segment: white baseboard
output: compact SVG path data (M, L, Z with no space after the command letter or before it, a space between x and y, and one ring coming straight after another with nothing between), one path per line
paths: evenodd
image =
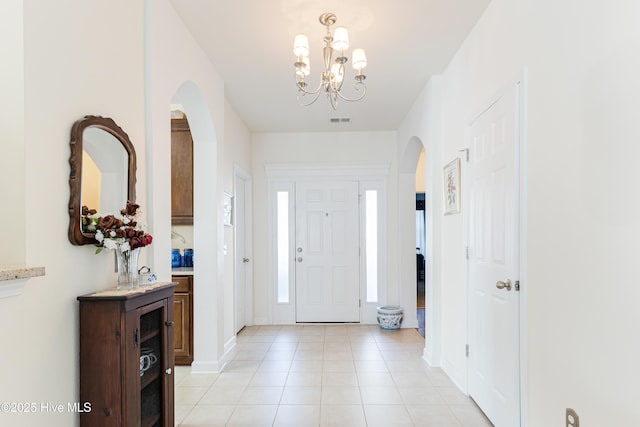
M417 320L413 319L411 320L403 320L402 325L401 323L401 328L412 328L417 329L419 325L418 324Z
M270 325L268 318L264 317L255 317L254 320L253 324L256 325Z
M191 366L191 373L199 374L200 373L205 374L218 373L222 372L227 364L231 359L230 355L232 350L234 349L237 341L235 336L228 340L224 347L224 353L221 358L217 361L194 361Z
M227 355L235 346L237 342L237 338L235 335L225 343L224 348L224 354Z
M454 365L446 360L444 360L442 366L443 371L455 385L459 388L461 392L468 396L468 391L466 386L463 380L463 373L458 371Z
M198 374L204 374L221 373L221 364L217 361L194 361L191 366L191 373Z
M423 354L422 358L432 367L440 367L440 362L435 360L434 360L432 352L428 351L426 347L423 350Z

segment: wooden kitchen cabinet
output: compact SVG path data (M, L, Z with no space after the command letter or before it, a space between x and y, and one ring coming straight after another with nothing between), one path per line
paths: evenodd
M174 336L174 343L175 365L190 365L193 361L193 276L189 275L183 276L173 276L172 281L176 283L174 298L174 317L175 321Z
M188 122L186 118L180 119L171 119L171 192L172 224L177 225L193 225L193 142Z
M174 353L173 349L174 327L174 283L158 283L128 291L108 290L78 297L80 316L80 402L91 404L91 410L80 413L80 425L88 427L174 427ZM148 369L142 371L141 355L150 355Z

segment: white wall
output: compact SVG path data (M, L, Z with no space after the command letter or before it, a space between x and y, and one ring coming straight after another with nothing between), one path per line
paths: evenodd
M75 247L67 239L69 187L69 136L73 122L90 113L113 118L129 135L138 153L137 199L146 215L155 243L143 254L164 280L170 279L170 186L169 182L170 148L169 104L178 91L193 109L200 146L198 155L204 163L212 159L214 164L200 165L200 200L208 217L199 220L202 243L201 257L213 259L196 277L203 285L199 296L212 303L195 315L213 313L196 332L196 358L199 354L206 369L217 364L225 338L223 324L233 322L233 312L224 308L221 254L222 233L217 231L221 192L219 171L228 169L220 154L225 133L223 82L184 28L167 1L132 2L123 0L101 3L66 0L59 2L11 0L2 4L0 18L3 35L0 50L10 58L2 83L4 93L1 152L3 181L12 185L0 187L6 204L13 208L0 210L4 236L0 251L0 263L20 263L46 267L46 276L28 280L21 295L0 300L0 320L4 325L0 383L0 402L46 402L64 404L78 401L78 296L115 286L114 259L107 252L95 256L93 247ZM3 414L3 424L15 426L45 425L65 427L79 425L77 413L48 414L42 411L28 415ZM250 145L243 123L235 119L231 124L234 135L244 135L241 144ZM246 151L235 160L249 163ZM209 329L214 333L197 339Z
M254 314L256 323L271 323L270 313L269 270L267 254L269 249L267 238L268 226L266 211L268 204L268 188L265 168L267 164L305 163L367 165L375 165L390 164L387 186L389 206L395 206L397 202L397 182L396 145L396 132L337 132L333 133L266 133L252 134L252 173L254 181L253 193L254 197L253 203L255 212L253 229L254 259ZM397 210L389 208L387 212L389 228L387 236L388 242L388 301L382 301L386 304L398 304L397 265L396 249L397 245Z
M441 227L443 206L441 193L442 179L441 167L442 133L442 112L440 107L442 94L442 78L434 75L421 91L398 131L398 157L407 163L401 169L407 173L417 163L419 154L415 146L418 142L425 147L425 215L428 234L425 262L425 300L428 308L425 312L426 337L424 355L427 361L434 366L441 366L442 330L442 291L443 287L442 276ZM415 241L415 227L404 225L400 230L401 236L406 243L399 247L400 263L405 271L412 269L409 265L415 262L415 245L409 242ZM415 184L406 181L404 185L399 186L398 190L401 200L408 200L414 198ZM399 206L401 210L414 210L414 201L404 206ZM415 295L415 287L409 287L405 292L412 290Z
M217 221L220 205L217 197L220 193L219 181L216 173L221 157L224 120L223 83L182 23L167 0L146 2L149 25L147 37L148 48L147 69L149 92L148 139L151 143L148 155L153 165L150 182L154 225L161 230L171 230L170 185L170 106L172 100L182 104L187 115L194 144L194 360L192 367L199 371L217 371L223 354L224 340L224 310L222 272L222 233ZM161 279L169 280L171 239L169 231L157 236L153 248L153 266Z
M11 226L3 227L3 240L11 244L0 245L0 265L24 265L26 256L24 236L25 232L25 179L24 99L23 19L22 0L8 0L0 3L0 26L2 33L0 40L0 53L2 57L2 79L0 79L0 91L3 95L4 102L0 103L0 135L2 135L0 163L0 196L3 203L2 222Z
M224 166L222 171L223 188L225 192L234 195L235 167L247 173L251 173L251 135L232 105L225 102L225 131L224 154ZM234 314L231 319L225 318L225 337L228 343L229 338L235 336L235 295L234 291L235 275L234 261L235 247L235 235L236 225L229 227L224 227L224 243L226 247L226 254L224 258L224 298L226 311Z
M15 247L18 252L24 251L23 261L32 266L45 266L47 276L28 280L21 295L0 300L0 321L3 325L3 351L0 357L3 372L0 377L0 401L17 402L52 402L65 404L78 401L78 306L76 296L112 286L115 282L112 257L105 254L95 255L92 247L73 247L67 238L69 189L69 136L72 123L88 113L111 117L128 132L137 149L144 151L143 48L142 32L143 8L141 4L122 0L101 4L67 0L61 3L11 1L10 5L19 7L2 17L3 44L13 40L10 72L3 75L4 83L13 88L5 92L3 117L16 119L3 124L3 137L10 136L0 146L3 160L7 152L15 161L15 169L9 181L23 195L14 199L23 220L14 218L11 210L1 209L0 219L10 239L3 239L2 254ZM17 426L50 425L60 427L78 425L78 414L64 413L55 416L41 412L28 415L3 414L2 424ZM19 242L12 239L15 219L15 230L22 230ZM142 205L146 203L144 187L138 192ZM24 66L24 74L16 71ZM115 22L119 31L113 31Z
M408 117L414 117L442 107L443 125L438 169L465 147L464 126L495 95L508 87L527 70L528 82L526 145L525 258L521 295L525 317L524 346L526 383L523 393L526 426L562 425L566 406L576 409L584 425L634 426L640 424L640 410L636 402L640 344L637 336L639 288L636 284L636 243L640 235L640 201L635 195L640 172L635 163L640 154L640 132L635 124L639 113L640 28L637 24L640 3L621 0L608 1L494 0L442 76L442 103L417 104ZM463 347L466 342L466 286L464 280L462 215L442 217L441 237L435 239L442 255L442 364L451 377L464 387L467 373ZM419 133L419 123L408 121L400 135Z
M584 424L630 426L640 425L640 408L637 404L637 389L640 370L636 355L640 353L640 340L629 338L637 335L638 311L635 303L640 299L640 288L635 284L637 242L640 237L640 200L635 196L640 175L636 162L640 154L640 133L636 124L639 115L640 35L640 3L621 0L593 1L579 3L531 2L529 17L537 30L533 35L529 63L529 123L528 146L529 170L528 230L529 298L529 382L531 425L547 425L559 419L556 413L571 405L577 410Z
M194 144L194 361L192 369L198 372L218 371L224 363L225 344L233 340L233 305L228 303L232 295L232 272L227 273L228 265L223 252L226 236L222 221L222 195L232 180L232 163L249 164L248 149L238 150L234 144L245 147L249 145L248 131L231 108L226 117L223 81L175 12L168 0L146 0L147 18L151 24L146 38L148 43L147 76L149 88L148 105L148 130L147 139L150 143L149 157L153 165L149 185L152 198L154 227L168 231L157 238L153 246L154 266L161 278L169 279L171 274L170 259L171 240L170 235L170 177L167 172L170 167L170 103L175 100L182 104L189 121ZM226 137L235 139L225 145Z

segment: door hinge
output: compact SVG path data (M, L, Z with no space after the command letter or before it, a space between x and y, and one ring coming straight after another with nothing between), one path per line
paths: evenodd
M139 332L138 328L135 328L134 331L134 347L137 347L139 342Z
M361 307L361 299L359 299L359 307Z
M470 248L471 247L467 246L465 248L465 256L466 260L469 260L470 258Z
M520 291L520 284L519 280L516 280L514 285L515 291Z
M468 359L469 355L469 346L470 345L466 344L465 349L465 355Z

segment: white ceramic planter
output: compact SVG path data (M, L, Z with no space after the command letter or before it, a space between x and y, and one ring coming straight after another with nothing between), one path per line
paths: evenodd
M377 317L378 323L381 329L388 330L394 330L399 329L403 318L403 308L398 306L381 306L377 308Z

